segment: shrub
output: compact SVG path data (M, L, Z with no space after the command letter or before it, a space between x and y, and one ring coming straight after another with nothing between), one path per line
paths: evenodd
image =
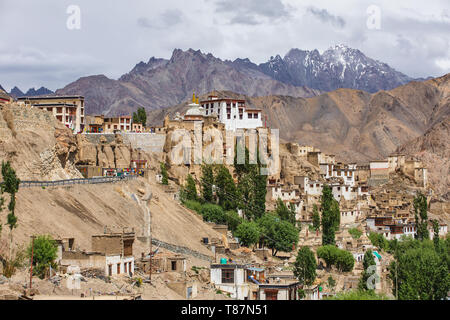
M317 248L317 257L323 259L326 263L327 267L329 268L334 264L340 271L347 272L352 271L354 264L354 258L352 254L346 250L342 250L332 245L328 245Z
M338 249L338 253L336 261L336 266L340 271L345 272L349 272L353 270L354 265L355 261L353 255L349 252L345 250L342 250Z
M227 223L229 229L234 232L237 228L242 222L242 218L240 217L239 216L237 212L233 210L232 210L225 212Z
M205 221L213 222L217 224L226 224L227 220L225 214L223 210L220 206L212 204L205 204L201 207L200 211Z
M184 202L184 206L199 213L201 212L202 204L197 201L191 200L187 200Z
M386 296L382 294L377 294L373 291L367 291L353 290L351 291L343 292L339 293L334 296L325 298L325 300L388 300L390 299Z
M317 250L317 257L324 260L328 268L329 268L336 263L338 252L339 249L333 245L324 245L326 246L319 247Z
M353 238L355 239L359 239L361 237L362 233L363 232L356 228L352 228L348 230L348 231Z
M57 247L55 242L50 235L41 235L36 237L34 241L33 258L33 265L35 266L33 269L33 273L41 278L45 277L50 266L51 267L56 269L58 267L54 262L57 256ZM27 250L29 258L31 256L32 248L31 243Z
M260 235L260 233L258 225L254 222L243 222L238 226L236 231L235 234L239 239L242 244L249 247L250 246L258 242Z
M376 246L379 250L385 250L389 247L389 243L387 239L381 234L375 233L376 232L372 232L369 234L369 238L372 244L372 245Z

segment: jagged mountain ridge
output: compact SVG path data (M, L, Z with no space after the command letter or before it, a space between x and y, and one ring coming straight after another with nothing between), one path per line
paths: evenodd
M389 90L407 83L413 79L397 71L386 64L370 58L365 55L359 50L350 48L344 45L337 45L328 49L321 55L318 50L306 51L298 49L291 49L282 59L280 55L273 57L267 62L259 65L258 69L262 72L279 81L297 86L305 86L323 91L331 91L340 88L350 88L362 90L373 93L382 90ZM242 63L238 62L235 66L239 68Z
M176 104L188 99L192 96L192 92L205 93L214 90L231 90L253 96L270 94L274 92L280 94L307 97L317 95L319 91L307 88L284 84L262 74L258 77L241 72L211 54L204 54L199 50L195 51L191 49L186 51L175 49L170 60L152 58L146 63L140 62L128 73L115 80L110 79L102 75L84 77L56 91L56 94L80 94L85 96L86 113L91 114L95 113L112 114L128 114L135 111L137 107L143 106L148 110L156 109Z
M283 140L297 142L307 145L312 145L327 153L337 155L338 159L345 161L364 161L384 158L399 147L420 136L450 115L450 73L445 76L422 82L412 82L389 91L382 91L372 94L361 90L349 89L340 89L309 98L297 98L286 96L251 97L230 92L219 92L219 96L245 99L248 106L262 109L267 118L267 126L280 129L280 136ZM148 115L148 123L160 126L166 113L172 116L177 112L183 113L188 107L186 102L169 108L151 111Z
M202 94L216 90L223 91L227 90L251 96L286 95L297 97L311 97L327 91L342 87L361 89L370 92L394 88L410 81L410 77L396 71L385 64L366 57L361 51L343 46L337 46L328 50L321 55L318 51L303 51L293 48L283 59L279 56L272 58L269 62L257 65L248 59L224 60L215 57L210 53L206 54L192 49L186 51L175 49L170 60L152 57L147 63L141 61L129 72L123 75L117 80L110 79L102 75L83 77L61 89L57 90L56 94L80 94L86 97L86 113L125 114L135 111L137 107L142 106L150 110L178 104L190 97L193 91Z
M16 98L21 97L29 97L46 95L50 95L54 94L54 92L44 87L40 87L37 91L35 88L31 88L25 93L18 88L16 85L9 93L12 97Z

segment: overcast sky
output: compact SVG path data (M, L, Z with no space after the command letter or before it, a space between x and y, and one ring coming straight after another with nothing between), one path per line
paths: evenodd
M24 91L31 87L45 86L53 90L60 88L82 76L101 74L116 79L142 61L147 62L151 56L170 58L174 48L202 50L222 59L249 58L256 63L264 62L277 54L283 56L292 48L325 50L332 45L340 43L359 49L370 57L387 63L396 69L412 77L440 76L450 71L450 2L446 0L375 0L371 1L353 0L327 1L311 0L128 0L0 0L0 84L9 91L15 84ZM68 15L67 10L70 5L76 5L80 8L81 28L70 30L67 26ZM370 5L376 5L381 11L380 29L368 28L367 20L375 16L366 13Z

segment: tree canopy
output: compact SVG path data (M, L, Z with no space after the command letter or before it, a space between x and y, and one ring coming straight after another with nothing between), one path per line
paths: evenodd
M294 266L293 272L296 277L302 285L309 286L313 284L316 277L316 273L317 263L314 254L309 247L303 246L298 252Z
M246 246L249 247L257 243L259 239L260 235L260 233L259 228L257 223L252 221L245 221L239 225L236 230L235 235L235 236L239 238L240 242L241 243Z
M141 107L139 108L138 108L136 112L133 112L133 117L132 115L133 123L140 123L145 127L146 125L147 117L146 113L145 108Z

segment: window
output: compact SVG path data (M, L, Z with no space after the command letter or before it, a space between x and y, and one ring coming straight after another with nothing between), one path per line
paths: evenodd
M243 119L243 115L241 114L239 114L239 119L242 120Z
M222 283L234 283L234 269L222 269Z
M227 115L227 119L231 119L231 115L228 113Z
M171 270L174 271L177 269L177 265L176 261L171 261Z
M248 113L248 119L252 119L253 114L252 113Z
M124 263L124 272L126 275L127 271L127 263Z
M265 290L266 300L277 300L278 292L278 290Z
M120 263L118 263L117 266L117 274L120 274Z
M254 119L258 119L258 113L254 113L253 116Z
M108 276L111 276L112 274L112 265L108 265Z

